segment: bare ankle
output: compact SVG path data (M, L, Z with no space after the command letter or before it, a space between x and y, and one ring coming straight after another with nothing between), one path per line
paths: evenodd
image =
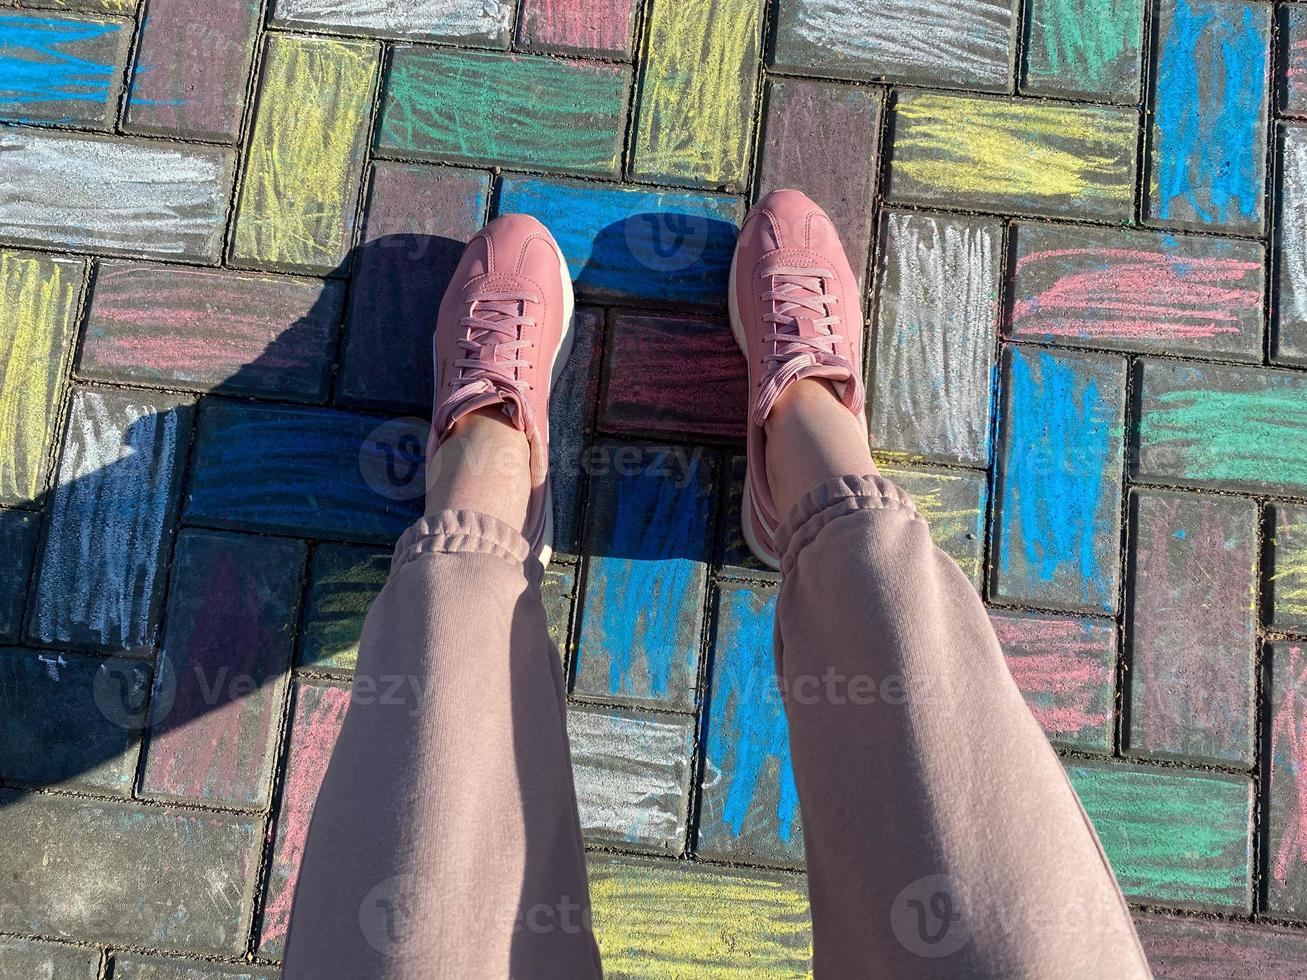
M530 497L530 450L527 438L496 405L466 414L458 420L428 464L425 514L448 509L471 510L491 515L517 528L524 525Z
M874 474L876 470L871 458L868 437L861 419L848 410L829 381L807 378L793 383L780 397L765 423L767 475L774 502L783 519L806 493L823 483L841 476Z

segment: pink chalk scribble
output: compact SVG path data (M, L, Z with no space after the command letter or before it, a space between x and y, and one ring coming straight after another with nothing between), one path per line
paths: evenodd
M311 814L348 707L349 690L335 687L302 687L297 693L296 715L292 728L286 780L277 822L268 904L264 908L260 947L284 940L287 933L292 901L306 843Z
M1297 645L1287 647L1288 662L1274 665L1277 673L1283 668L1286 681L1283 697L1276 708L1272 721L1272 794L1281 789L1276 778L1287 778L1291 785L1292 801L1291 812L1280 832L1271 870L1276 884L1283 886L1294 868L1307 862L1307 702L1299 700L1299 682L1304 670L1304 647Z
M1017 259L1017 274L1048 264L1053 270L1054 280L1041 291L1018 298L1010 314L1010 331L1013 335L1162 340L1210 338L1219 334L1239 334L1242 315L1260 310L1262 291L1247 285L1248 277L1261 269L1258 264L1238 259L1178 256L1165 252L1134 249L1068 248L1033 252ZM1066 269L1072 259L1079 268Z
M1102 640L1094 638L1083 622L1073 619L1032 618L1012 619L995 617L993 624L1015 682L1044 731L1049 734L1071 734L1102 727L1107 723L1106 711L1096 710L1093 702L1109 687L1111 666L1104 658Z

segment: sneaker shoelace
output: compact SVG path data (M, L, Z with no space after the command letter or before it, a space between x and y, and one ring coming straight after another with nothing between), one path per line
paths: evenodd
M451 366L460 374L450 382L455 390L441 406L434 421L436 432L444 433L458 417L463 406L487 394L496 393L513 409L515 422L525 431L532 431L535 421L531 401L523 396L533 386L515 377L514 371L531 367L531 362L521 355L535 343L518 337L518 327L534 327L535 319L524 314L525 304L539 302L539 297L532 293L516 291L480 291L471 294L468 314L460 319L460 326L468 335L458 340L458 346L470 356L454 359Z
M815 367L834 367L848 372L848 380L844 383L842 401L853 411L862 401L862 384L858 371L847 358L834 352L845 336L834 329L842 322L840 315L831 311L838 298L824 291L823 282L835 277L832 271L823 268L774 265L763 268L759 276L771 279L771 288L763 294L763 301L772 303L772 310L763 316L763 323L774 325L774 331L765 336L764 341L775 346L765 359L765 374L753 413L753 423L761 427L785 388L804 372Z

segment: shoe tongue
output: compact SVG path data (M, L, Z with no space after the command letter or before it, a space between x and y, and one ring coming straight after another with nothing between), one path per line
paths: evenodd
M456 414L447 421L446 430L466 414L497 404L501 406L503 412L512 422L515 427L525 431L525 418L520 394L515 391L509 391L489 385L486 390L469 398L458 407Z

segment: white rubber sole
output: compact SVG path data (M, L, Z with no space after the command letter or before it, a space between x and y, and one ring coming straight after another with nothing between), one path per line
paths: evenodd
M574 290L569 268L561 250L554 241L560 260L560 271L563 300L563 334L551 364L550 381L550 393L551 399L559 377L566 368L575 340ZM542 565L546 567L550 564L553 552L554 517L553 512L552 474L546 478L544 509L544 526L540 545L537 555Z
M741 531L747 545L756 558L768 567L776 571L780 571L780 562L763 548L757 539L753 529L754 519L750 473L746 461L746 470L741 511ZM738 347L747 359L748 353L742 320L739 313L735 292L737 251L732 258L728 288L728 305L730 325Z

